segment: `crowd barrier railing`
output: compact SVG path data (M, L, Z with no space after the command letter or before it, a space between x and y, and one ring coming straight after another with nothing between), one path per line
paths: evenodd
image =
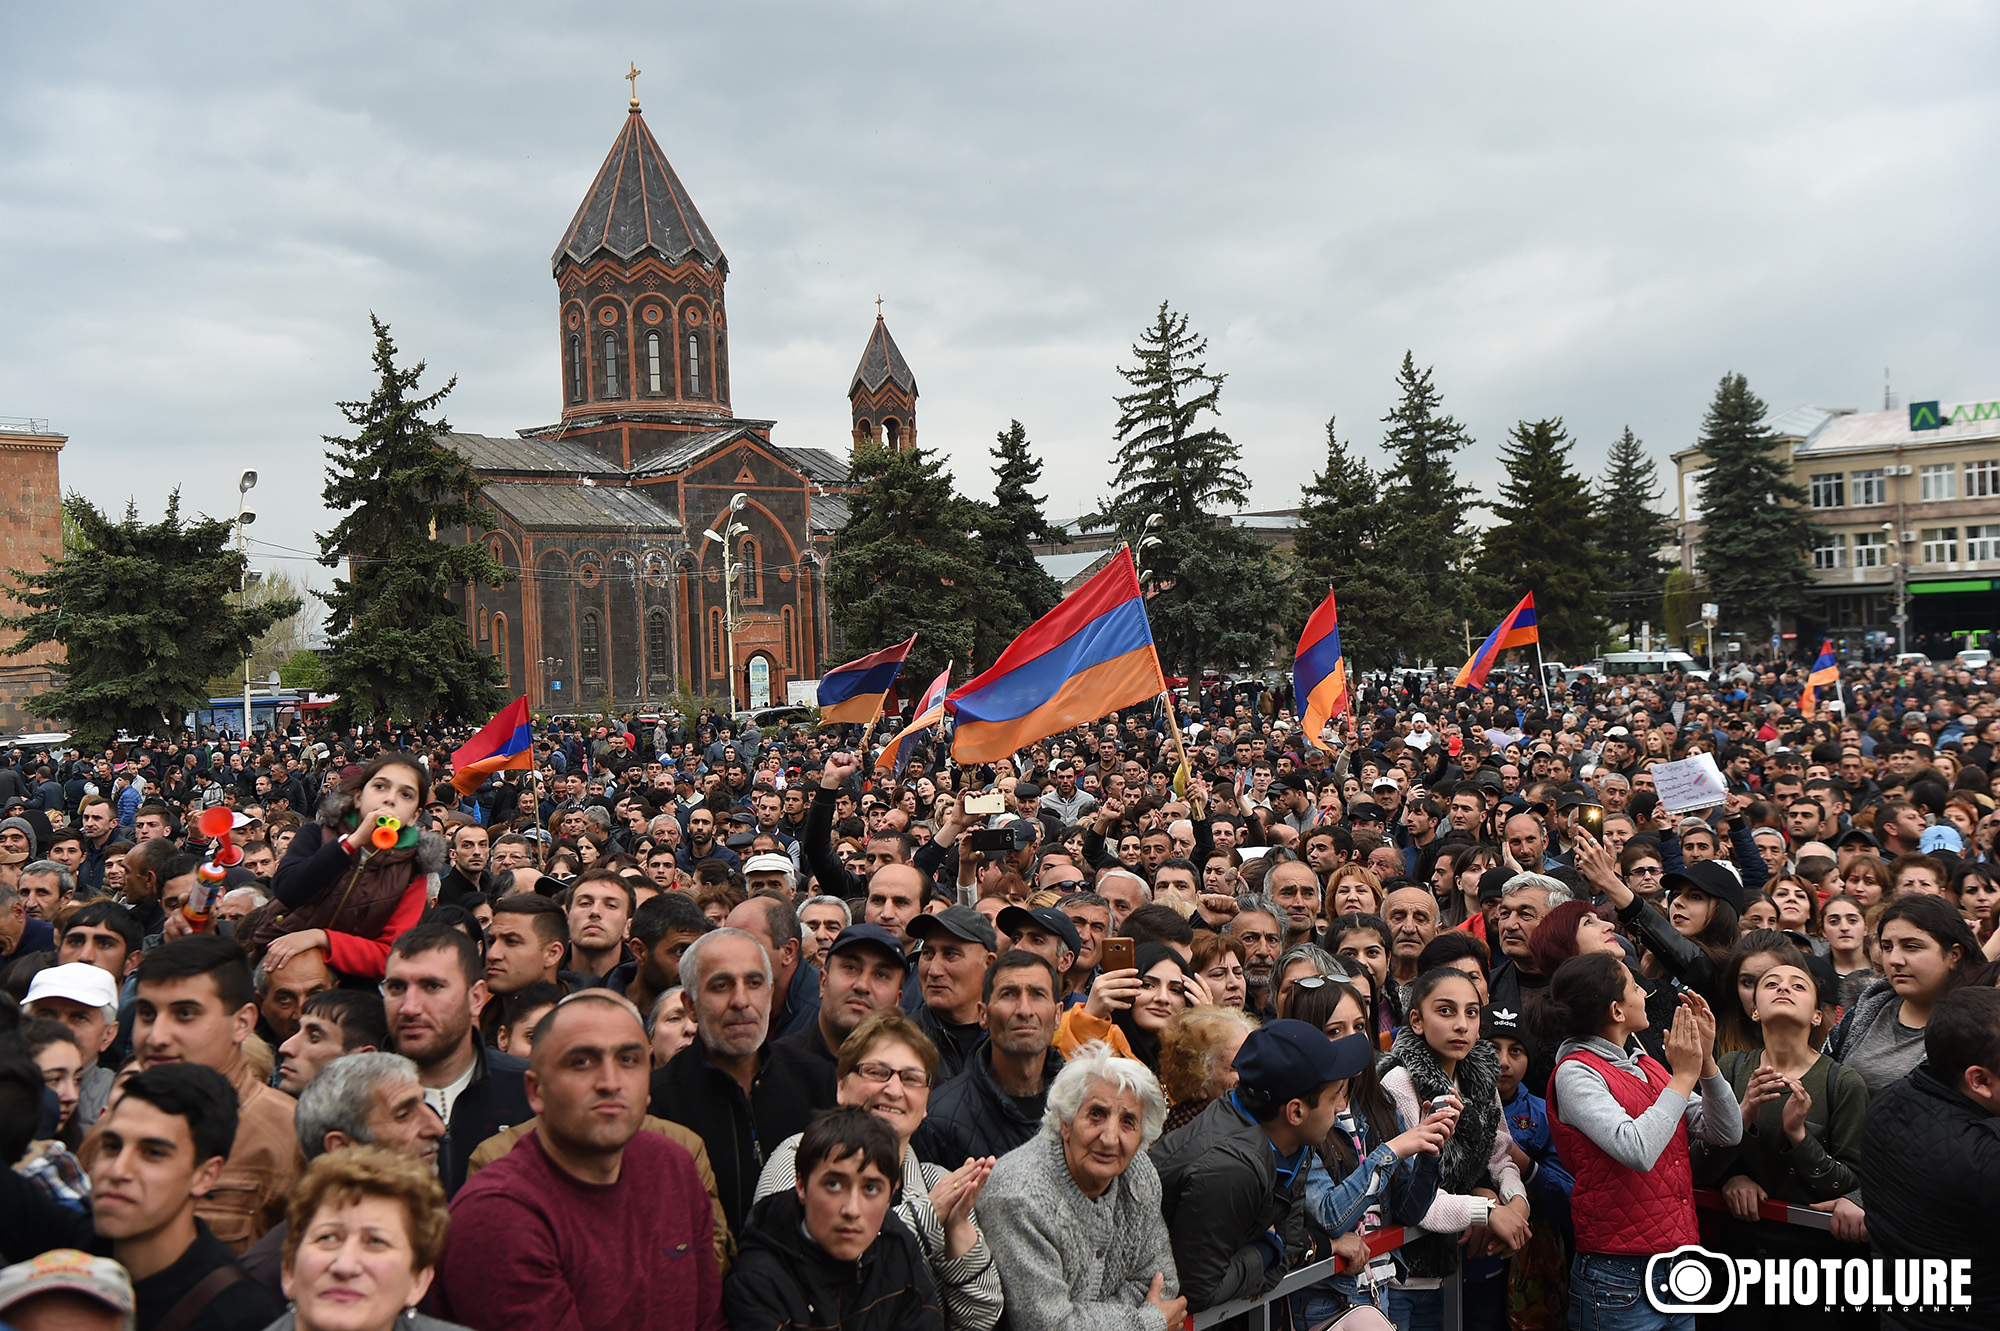
M1807 1207L1767 1199L1757 1206L1760 1220L1783 1223L1830 1232L1832 1228L1831 1213L1816 1211ZM1700 1208L1733 1214L1726 1199L1718 1189L1695 1189L1694 1202Z
M1247 1317L1248 1331L1271 1331L1271 1308L1291 1296L1348 1271L1345 1261L1337 1256L1309 1264L1289 1273L1269 1291L1257 1297L1234 1300L1189 1316L1185 1331L1204 1331L1239 1317ZM1365 1237L1371 1257L1377 1257L1400 1247L1412 1236L1402 1226L1378 1229ZM1455 1276L1444 1284L1443 1331L1458 1331L1461 1324L1459 1279Z

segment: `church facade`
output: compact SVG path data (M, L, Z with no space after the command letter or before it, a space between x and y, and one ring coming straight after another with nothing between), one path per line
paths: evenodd
M482 542L517 578L501 586L460 589L458 599L474 642L501 658L513 694L545 714L644 709L686 691L742 708L784 703L789 681L816 679L846 646L828 616L824 581L834 538L847 519L847 454L774 442L773 421L736 416L731 400L727 259L644 121L635 95L620 133L552 258L557 294L555 344L563 403L558 421L505 437L450 433L439 440L465 458L482 482L491 530L439 532L446 539ZM854 441L914 444L916 384L879 314L849 388Z

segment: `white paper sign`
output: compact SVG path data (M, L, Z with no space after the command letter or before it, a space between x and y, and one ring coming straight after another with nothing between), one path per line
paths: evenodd
M1670 814L1677 814L1724 804L1727 793L1726 782L1712 755L1704 752L1684 761L1657 763L1647 769L1654 779L1661 807Z

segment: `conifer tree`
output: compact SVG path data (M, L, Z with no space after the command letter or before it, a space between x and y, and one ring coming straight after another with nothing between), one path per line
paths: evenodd
M64 499L65 554L42 570L11 570L13 596L27 612L0 620L0 625L22 635L5 653L17 657L48 643L62 647L61 686L29 698L28 709L39 717L59 717L92 748L102 748L121 730L137 735L178 735L186 711L206 703L208 680L222 675L240 681L243 660L261 634L302 607L297 597L273 596L241 606L240 589L247 561L233 549L233 521L203 517L183 521L177 489L170 493L161 522L142 523L133 504L116 523L78 494Z
M1133 348L1136 365L1118 370L1135 391L1116 397L1119 489L1086 524L1112 528L1126 541L1157 592L1148 602L1148 615L1163 664L1197 678L1205 665L1229 667L1261 664L1267 657L1290 596L1268 549L1225 516L1248 502L1249 482L1239 465L1240 449L1211 419L1219 415L1219 394L1225 377L1206 370L1206 339L1190 331L1189 319L1161 302L1154 322Z
M377 387L368 400L336 404L357 433L353 437L325 436L330 459L323 496L329 509L343 515L332 531L320 536L321 564L334 568L345 561L347 578L336 577L328 597L328 688L340 695L334 710L347 723L384 718L484 721L498 708L504 676L497 658L474 647L451 591L466 584L497 585L514 577L476 538L491 526L478 480L467 461L438 441L450 426L434 413L455 385L455 378L429 396L414 397L425 364L398 369L389 327L371 314ZM453 528L468 529L473 539L454 544L438 537Z
M1326 424L1327 456L1325 467L1302 489L1300 515L1293 553L1297 574L1290 623L1301 626L1331 587L1337 595L1343 656L1350 671L1385 669L1394 664L1411 581L1381 542L1382 505L1376 478L1366 460L1350 452L1337 435L1335 420Z
M1005 630L992 625L1000 584L973 534L982 521L981 507L959 495L937 452L919 446L901 450L865 441L853 454L849 476L858 489L848 495L851 517L836 539L826 581L829 613L844 628L852 657L876 651L917 635L916 643L898 678L904 693L922 689L949 662L955 662L955 680L960 683L986 662L976 655L980 637Z
M978 542L1002 598L986 621L992 632L975 647L979 661L990 664L1020 630L1055 606L1063 596L1060 585L1044 571L1031 548L1031 542L1061 542L1064 534L1050 523L1044 512L1045 498L1032 493L1042 476L1042 462L1034 455L1022 423L1013 420L1007 430L999 432L994 450L996 483L993 498L980 517Z
M1642 618L1650 598L1658 594L1670 565L1658 552L1673 541L1673 522L1658 508L1664 492L1655 462L1628 425L1612 446L1596 492L1599 521L1598 541L1605 589L1613 619Z
M1725 373L1704 419L1699 448L1711 463L1701 477L1702 533L1697 567L1725 618L1750 629L1775 633L1780 616L1811 612L1809 552L1821 530L1808 516L1806 488L1790 480L1789 460L1776 445L1764 421L1766 405L1749 389L1745 375Z
M1401 399L1385 419L1384 451L1391 461L1382 478L1382 537L1385 547L1412 583L1399 637L1406 660L1428 658L1442 661L1463 655L1457 625L1473 609L1465 584L1451 572L1469 542L1465 521L1473 491L1457 482L1453 456L1473 441L1462 425L1441 411L1441 394L1434 386L1430 367L1419 372L1408 350L1397 373Z
M1489 605L1480 623L1495 622L1527 591L1534 592L1542 649L1548 657L1576 659L1593 654L1600 640L1603 590L1597 547L1599 518L1587 481L1571 464L1572 441L1559 418L1517 422L1501 452L1506 475L1492 509L1496 522L1482 537L1476 566L1501 592L1500 603Z

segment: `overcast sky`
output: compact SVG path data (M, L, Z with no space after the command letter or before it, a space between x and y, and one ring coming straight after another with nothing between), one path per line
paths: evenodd
M1719 376L1741 370L1776 413L1803 403L1880 408L1886 366L1901 398L2000 398L1995 221L2000 213L2000 10L1985 4L1380 5L1159 3L579 5L484 3L151 6L78 3L0 8L0 246L0 416L46 418L67 435L63 481L103 504L155 513L176 482L190 508L232 514L237 469L260 469L258 538L305 550L324 529L322 435L343 428L332 403L369 393L367 313L388 319L405 354L459 380L447 410L455 429L500 434L556 420L560 404L551 253L622 123L632 60L649 123L729 258L734 410L776 422L780 443L847 447L846 388L880 296L920 386L919 437L948 453L962 489L985 493L993 434L1018 417L1047 459L1051 512L1073 517L1109 484L1116 368L1162 298L1190 315L1228 381L1221 404L1262 508L1288 507L1321 461L1328 416L1375 460L1399 358L1410 348L1478 442L1461 459L1468 478L1490 490L1498 445L1518 418L1565 417L1590 472L1627 422L1660 458L1692 441ZM327 577L266 548L258 564Z

